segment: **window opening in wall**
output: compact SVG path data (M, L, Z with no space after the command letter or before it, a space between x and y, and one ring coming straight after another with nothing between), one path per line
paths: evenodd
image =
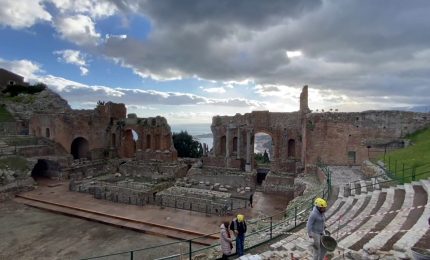
M237 152L238 148L237 150L238 146L237 148L238 144L238 139L239 138L235 137L233 139L233 152Z
M295 156L295 140L293 139L289 139L288 142L288 157L290 158L294 158Z
M48 139L50 136L50 129L48 128L47 127L45 131L45 135Z
M112 147L116 147L116 134L114 133L112 133L111 142Z
M259 166L260 168L260 166L264 167L264 165L269 165L273 157L273 142L272 137L268 134L260 132L261 133L256 133L254 136L254 158Z
M356 152L354 151L348 151L348 162L351 164L355 164L356 162Z
M220 151L221 155L224 155L225 157L226 153L226 136L222 136L220 140L221 144L220 142Z
M149 134L147 134L146 139L146 149L151 149L151 135Z

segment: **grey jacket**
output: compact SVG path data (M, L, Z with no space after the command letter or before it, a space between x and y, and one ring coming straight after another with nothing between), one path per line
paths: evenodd
M307 230L309 237L310 235L311 237L312 233L321 234L324 232L325 222L325 217L324 213L318 212L320 211L316 208L318 207L314 207L309 217L307 224Z

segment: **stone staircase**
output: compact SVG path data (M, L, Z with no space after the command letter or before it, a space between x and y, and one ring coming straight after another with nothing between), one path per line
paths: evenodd
M430 231L428 220L430 213L430 180L421 180L406 184L381 189L380 180L371 179L367 181L362 180L347 185L346 189L340 189L337 199L326 212L326 225L331 234L338 242L338 248L331 254L333 259L412 259L412 254L410 248L414 246L425 249L430 249ZM245 255L239 259L312 259L311 240L307 238L306 227L271 245L269 251L256 255Z

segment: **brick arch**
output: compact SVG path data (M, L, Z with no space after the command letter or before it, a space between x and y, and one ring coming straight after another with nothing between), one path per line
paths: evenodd
M74 159L80 159L85 158L89 159L90 157L89 147L90 147L89 143L87 139L83 137L75 137L71 143L70 149L70 153L71 153Z
M216 160L212 159L218 166L224 161L225 166L244 169L250 172L254 167L254 136L258 133L263 133L269 135L272 141L271 166L271 170L278 171L286 171L290 172L289 165L296 165L296 161L301 159L301 149L302 143L299 137L302 136L302 124L299 112L281 113L272 113L268 111L255 111L243 115L237 114L234 116L217 116L213 117L211 128L213 135L213 151L209 156L219 158ZM288 158L288 139L295 139L294 150L289 152L294 154L293 158Z
M121 146L121 155L126 158L130 158L134 157L137 149L137 141L139 140L139 136L137 132L137 131L132 128L127 128L123 130ZM135 137L133 133L137 134L137 140Z

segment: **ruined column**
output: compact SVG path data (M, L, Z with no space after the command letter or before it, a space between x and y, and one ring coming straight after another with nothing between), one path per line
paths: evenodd
M245 170L246 172L250 172L251 170L251 130L247 130L247 136L246 157L246 161Z
M230 130L228 125L226 128L226 152L225 157L228 158L230 157Z
M237 127L237 159L240 159L241 157L240 151L241 143L241 136L240 127Z

